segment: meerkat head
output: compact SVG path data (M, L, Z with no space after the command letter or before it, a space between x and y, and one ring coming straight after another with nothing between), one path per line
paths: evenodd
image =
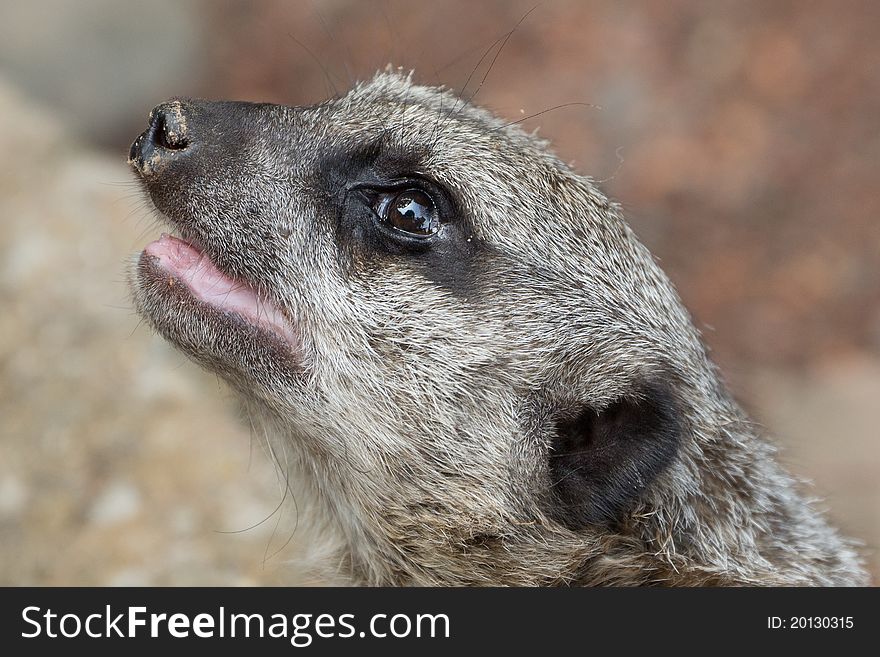
M737 495L754 496L753 488L713 470L722 452L753 449L741 439L713 452L714 427L739 422L672 287L605 196L548 152L546 144L444 90L414 85L408 77L388 70L339 99L308 107L176 99L154 108L147 129L132 145L129 162L177 236L165 236L145 248L131 274L136 307L162 335L199 363L221 374L277 427L298 457L299 477L309 481L344 538L351 573L365 582L525 583L658 581L692 558L709 579L713 554L752 556L753 541L725 547L725 530L695 508L717 489L716 513L735 508Z

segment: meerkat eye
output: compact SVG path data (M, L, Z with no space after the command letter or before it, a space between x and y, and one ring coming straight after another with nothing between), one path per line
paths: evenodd
M426 193L418 189L408 189L404 191L380 195L375 206L375 210L381 221L395 229L417 237L428 237L439 231L440 223L437 208L432 198Z

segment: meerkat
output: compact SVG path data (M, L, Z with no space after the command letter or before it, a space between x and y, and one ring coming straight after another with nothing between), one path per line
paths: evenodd
M858 585L868 582L860 558L777 463L776 454L725 389L676 290L624 220L620 207L551 153L547 143L442 88L421 86L399 71L387 69L342 97L310 107L175 99L157 106L130 151L130 165L173 232L148 245L133 265L130 279L136 309L159 333L193 360L225 378L284 446L291 474L333 549L333 567L353 583L373 585Z

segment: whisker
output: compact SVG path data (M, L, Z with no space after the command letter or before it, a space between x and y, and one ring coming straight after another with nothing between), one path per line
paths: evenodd
M535 5L525 13L511 30L507 33L491 62L488 68L476 89L467 100L467 103L470 103L480 90L491 72L501 53L514 33L526 19L539 5Z
M319 67L323 73L326 81L332 91L332 95L336 98L340 97L339 91L332 79L332 77L329 71L311 49L308 48L305 44L295 37L292 33L288 32L288 37L307 52L307 53L315 62Z
M515 121L509 122L494 129L496 131L515 125L522 123L530 119L538 117L550 112L569 107L576 106L580 106L598 110L602 110L602 107L594 104L582 102L570 102L554 106L533 114L524 117Z

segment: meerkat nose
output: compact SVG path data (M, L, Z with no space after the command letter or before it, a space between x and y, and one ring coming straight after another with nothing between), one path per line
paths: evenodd
M148 128L135 140L130 149L128 162L142 174L147 175L168 159L186 150L190 143L190 135L188 130L186 108L181 100L172 100L159 105L150 112Z

